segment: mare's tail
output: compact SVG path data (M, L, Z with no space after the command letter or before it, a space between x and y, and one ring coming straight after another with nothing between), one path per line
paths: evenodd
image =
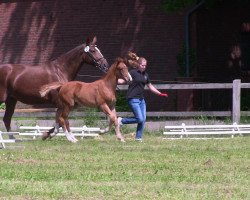
M51 90L60 90L61 86L65 83L59 82L53 82L42 86L39 91L39 92L41 96L42 97L46 96Z

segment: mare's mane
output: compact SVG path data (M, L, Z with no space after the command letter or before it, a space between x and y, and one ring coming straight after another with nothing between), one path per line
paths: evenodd
M82 50L83 52L85 45L86 47L86 44L82 44L78 46L64 54L60 55L59 57L52 61L50 62L57 64L55 63L60 63L64 62L64 61L69 59L73 57L75 56L73 55L79 55L75 53L78 52Z

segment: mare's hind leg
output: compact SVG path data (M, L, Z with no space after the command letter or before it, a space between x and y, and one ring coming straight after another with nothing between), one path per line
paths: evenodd
M70 108L68 105L65 105L63 109L62 113L59 118L58 121L61 126L62 126L66 136L68 140L74 143L78 141L75 137L71 132L69 125L68 116L70 112L71 109Z
M17 100L11 97L7 97L7 98L5 102L6 107L5 114L4 113L3 121L5 125L6 129L8 132L11 131L11 119L14 113L15 105L16 107ZM14 135L12 134L10 134L9 137L9 139L15 139Z

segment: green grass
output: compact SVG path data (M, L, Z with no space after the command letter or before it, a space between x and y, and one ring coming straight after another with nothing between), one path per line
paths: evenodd
M76 144L71 144L63 138L58 137L47 141L38 140L13 144L26 147L24 148L0 150L0 199L99 199L165 199L187 199L250 199L250 137L243 137L220 140L180 140L176 141L162 140L162 134L145 133L144 142L140 143L132 141L127 133L127 142L123 144L115 140L115 135L104 135L102 140L92 139L92 138L81 140Z

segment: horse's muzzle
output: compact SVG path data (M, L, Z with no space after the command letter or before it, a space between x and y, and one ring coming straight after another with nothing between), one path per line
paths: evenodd
M100 68L100 70L106 73L107 73L108 69L109 69L109 65L107 61L105 60L107 59L103 59L101 63L100 63L98 67Z
M130 74L129 72L128 74L128 82L132 82L132 80L133 80L131 75Z

